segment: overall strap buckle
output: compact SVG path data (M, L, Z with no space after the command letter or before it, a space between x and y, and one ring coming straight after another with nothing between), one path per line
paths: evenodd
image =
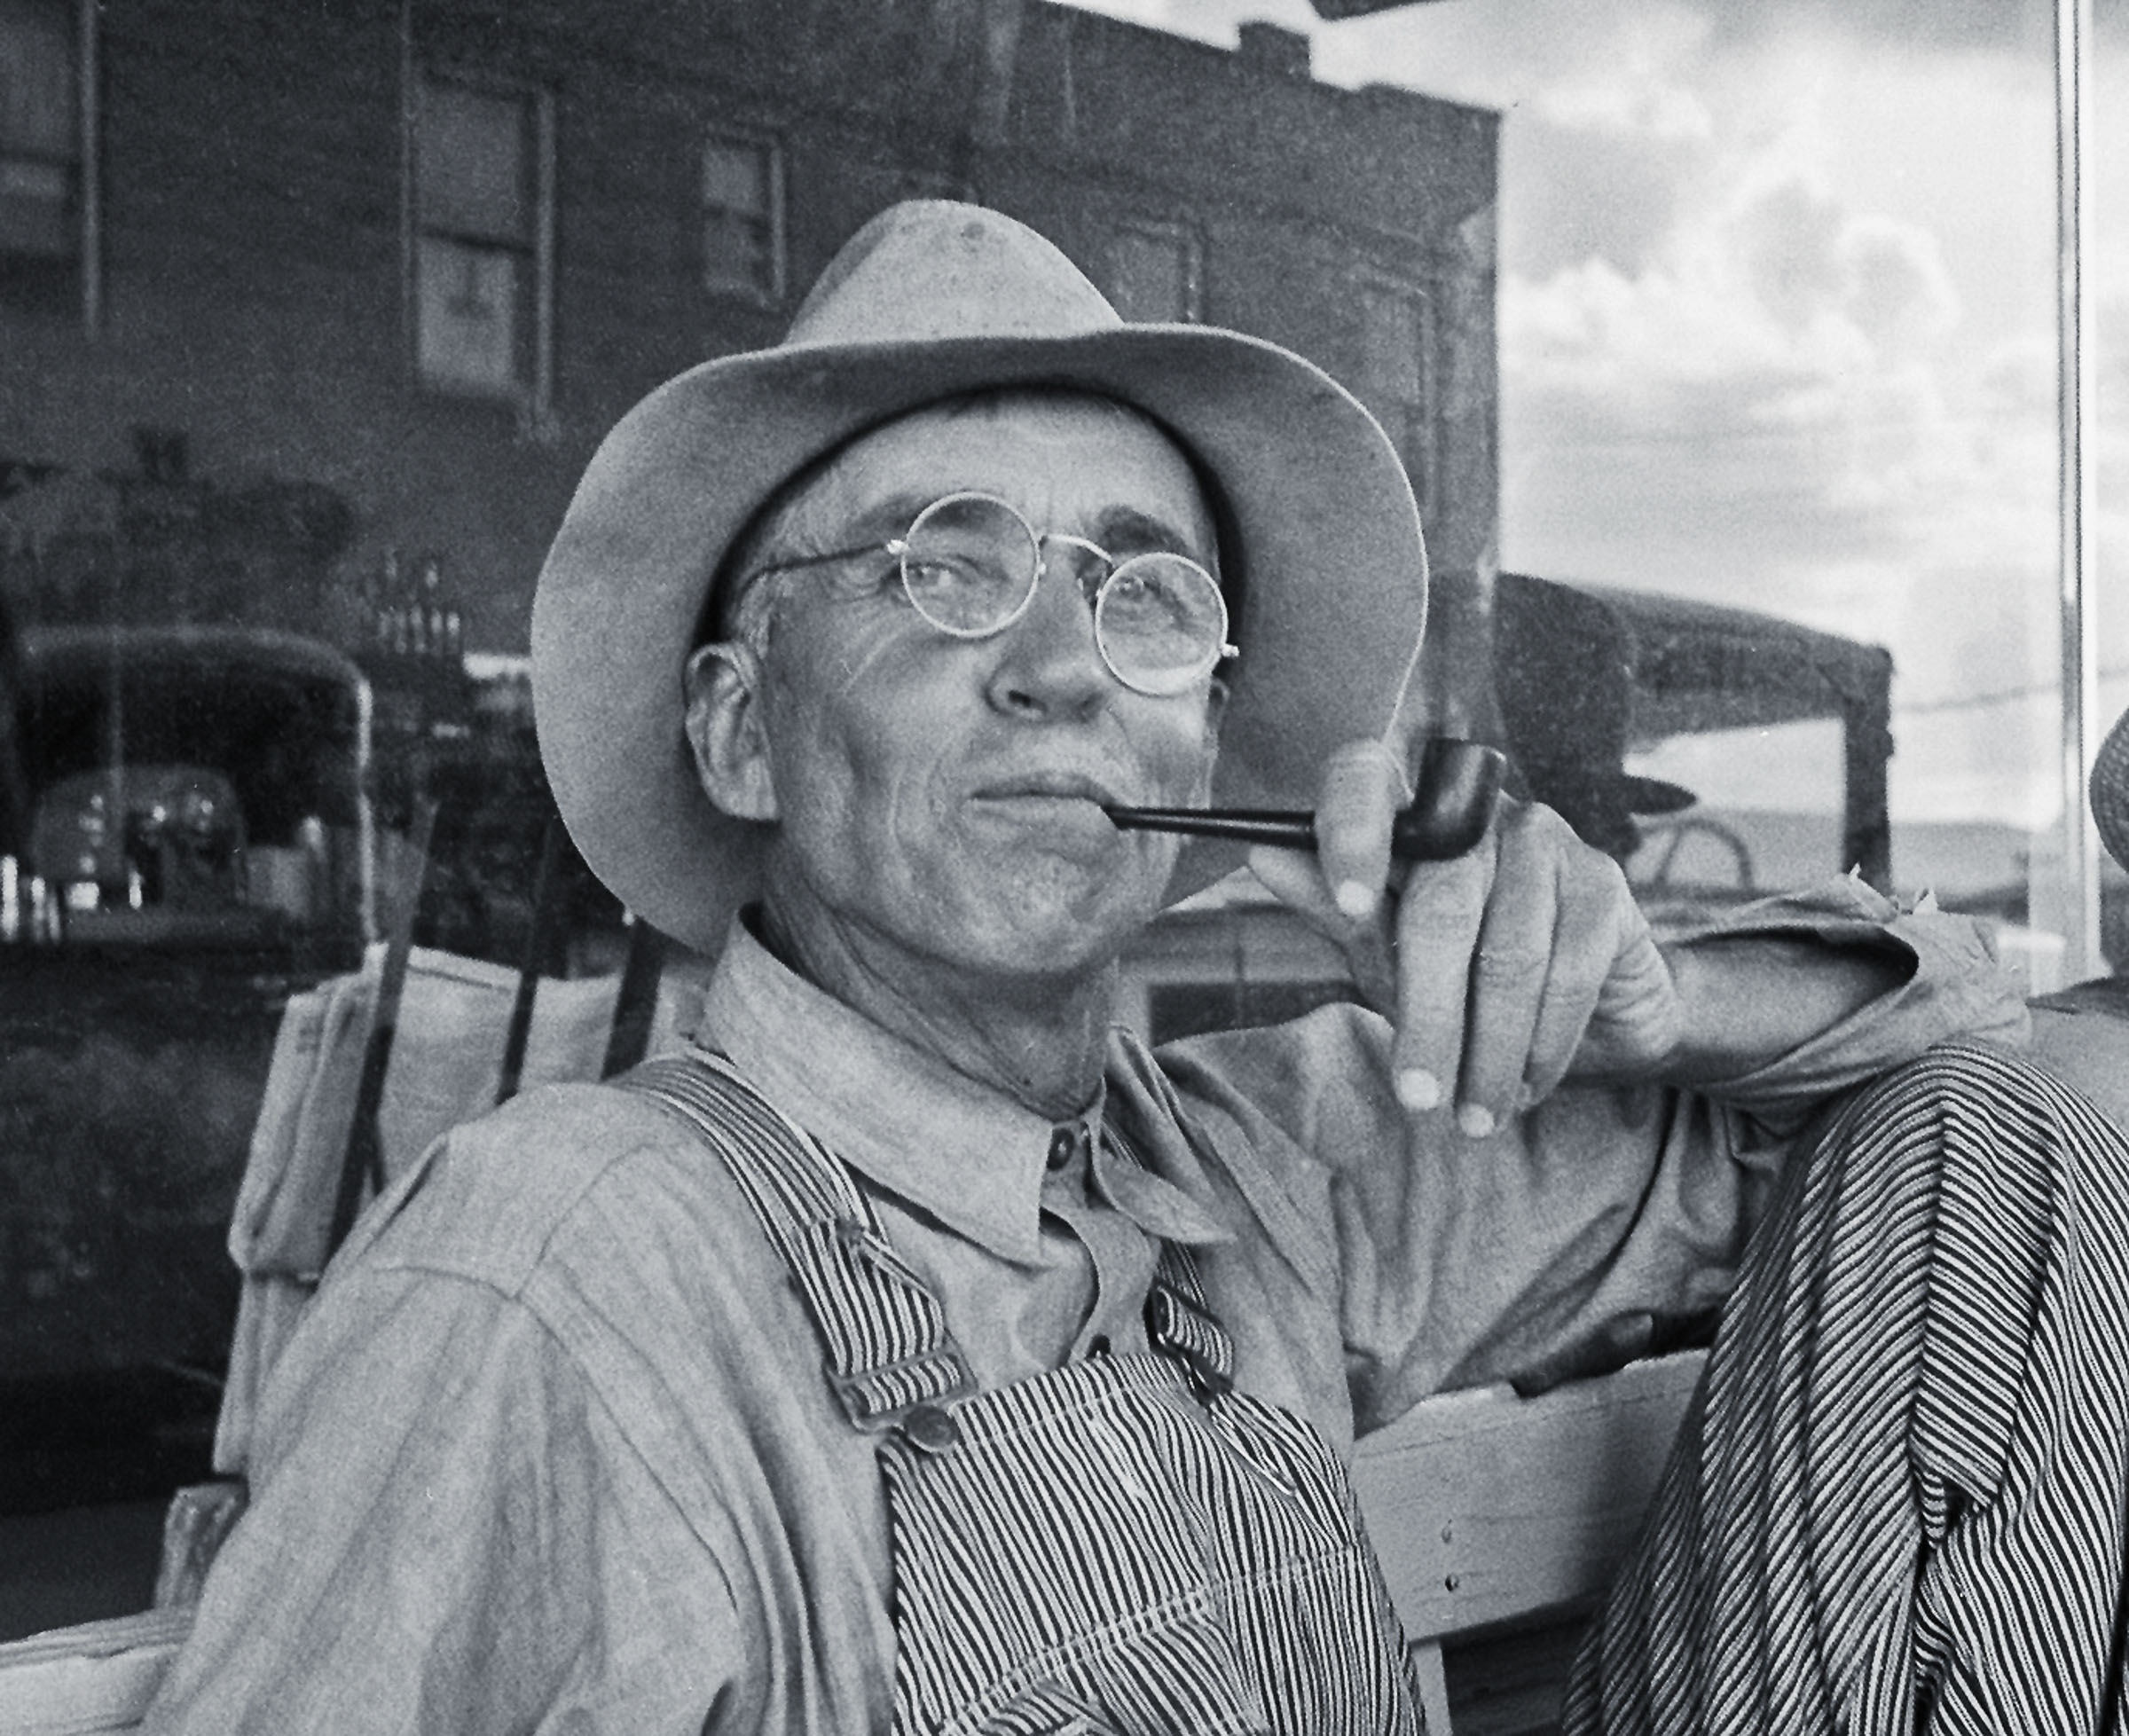
M1208 1404L1230 1394L1234 1387L1232 1347L1227 1334L1209 1309L1170 1282L1165 1272L1156 1276L1145 1301L1144 1318L1150 1346L1180 1363L1198 1401Z
M959 1444L962 1434L950 1407L976 1392L974 1379L959 1353L949 1347L893 1363L846 1374L829 1369L829 1383L852 1426L866 1434L897 1434L927 1453L942 1453Z
M792 1278L821 1340L828 1383L852 1425L868 1434L896 1430L929 1451L941 1451L957 1442L959 1431L946 1406L976 1391L974 1378L946 1325L942 1306L918 1273L897 1254L840 1159L767 1103L721 1056L704 1051L641 1064L619 1081L679 1115L728 1168Z

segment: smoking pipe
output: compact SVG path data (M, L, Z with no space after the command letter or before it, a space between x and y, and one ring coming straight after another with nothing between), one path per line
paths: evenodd
M1463 855L1482 837L1490 825L1505 764L1504 756L1494 748L1471 741L1439 738L1428 742L1423 754L1417 797L1396 815L1392 829L1392 856L1404 861L1446 860ZM1298 849L1314 849L1317 843L1315 814L1305 811L1213 808L1151 808L1112 805L1104 809L1118 828L1261 843Z

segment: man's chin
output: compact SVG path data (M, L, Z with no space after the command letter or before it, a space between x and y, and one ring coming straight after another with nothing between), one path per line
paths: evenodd
M1158 899L1149 896L1119 899L1113 884L1101 888L1101 897L1051 898L1036 890L1021 898L967 911L957 924L958 942L954 948L971 969L997 977L1053 980L1083 976L1109 970L1159 914Z

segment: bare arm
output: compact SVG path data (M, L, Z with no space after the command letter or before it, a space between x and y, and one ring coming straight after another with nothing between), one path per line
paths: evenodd
M1666 1056L1620 1063L1603 1054L1601 1044L1587 1045L1568 1070L1571 1077L1596 1081L1616 1076L1652 1077L1679 1085L1699 1085L1749 1072L1827 1032L1901 986L1912 973L1912 962L1893 953L1828 946L1807 938L1741 936L1660 948L1681 1009L1677 1040Z

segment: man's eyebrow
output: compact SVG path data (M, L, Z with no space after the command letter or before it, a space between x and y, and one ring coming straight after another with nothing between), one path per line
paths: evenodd
M918 514L938 496L924 492L902 492L882 499L864 510L851 522L841 539L846 542L861 542L876 537L883 541L905 535Z
M1209 551L1198 551L1196 538L1185 530L1156 515L1127 506L1105 509L1097 518L1094 540L1113 552L1130 554L1157 552L1182 554L1196 558L1209 559Z
M829 528L812 522L810 515L799 514L777 534L756 570L773 570L787 561L808 559L837 551L868 553L876 544L884 554L885 543L906 533L915 517L932 496L907 491L884 498L859 513L855 517Z

